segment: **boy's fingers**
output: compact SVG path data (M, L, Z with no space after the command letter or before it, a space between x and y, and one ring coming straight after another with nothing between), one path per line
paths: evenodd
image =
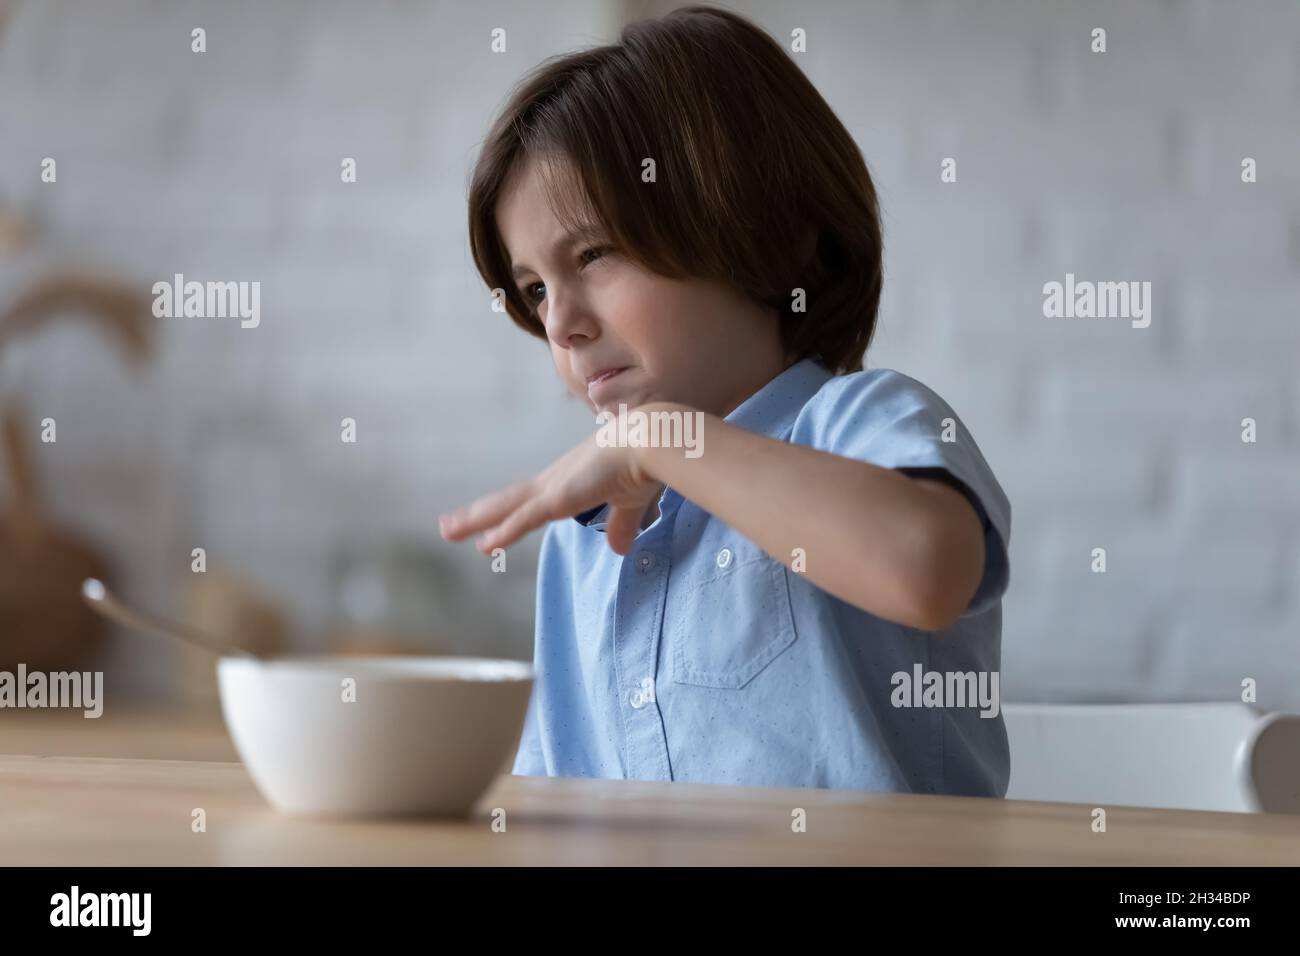
M535 498L525 502L480 541L479 549L485 553L489 553L496 548L506 548L531 531L548 521L550 517L549 508L539 499Z
M625 555L630 551L638 530L642 514L635 509L622 507L613 507L610 512L609 519L606 525L607 540L611 548L620 555Z
M464 507L439 517L439 528L447 540L458 541L478 531L497 525L526 499L531 490L531 482L522 482L479 499Z

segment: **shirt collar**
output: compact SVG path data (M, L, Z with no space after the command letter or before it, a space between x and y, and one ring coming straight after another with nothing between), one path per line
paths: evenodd
M725 416L724 421L767 436L784 440L791 434L795 420L808 401L834 374L812 358L806 358L786 368Z
M791 434L795 420L807 402L834 374L813 358L806 358L784 369L725 416L724 421L767 436L784 440ZM606 503L574 516L573 520L593 530L604 530ZM671 488L666 488L659 501L660 512L664 512L680 503L681 496Z

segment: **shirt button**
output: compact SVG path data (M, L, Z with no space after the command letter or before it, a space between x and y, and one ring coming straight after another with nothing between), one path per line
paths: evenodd
M629 702L633 708L640 709L648 703L656 700L655 694L654 679L650 677L642 678L639 686L631 690L628 696Z
M638 567L640 572L644 574L654 565L655 558L653 552L641 552L637 558Z
M724 548L717 553L716 560L717 566L722 569L729 567L732 561L733 555L732 551L728 548Z

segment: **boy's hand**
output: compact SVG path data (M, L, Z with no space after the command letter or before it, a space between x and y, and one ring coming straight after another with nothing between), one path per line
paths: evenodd
M445 540L459 541L478 531L487 531L476 542L477 549L486 555L496 548L507 548L529 532L553 520L569 517L606 502L611 506L606 531L610 547L621 556L629 552L649 505L658 498L664 486L644 472L636 447L601 447L596 432L534 477L484 497L439 517L439 526Z

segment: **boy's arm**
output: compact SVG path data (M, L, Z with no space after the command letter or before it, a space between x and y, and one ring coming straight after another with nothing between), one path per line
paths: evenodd
M985 553L983 527L973 506L961 492L944 482L907 476L899 471L757 434L704 413L702 454L688 459L680 447L639 447L634 450L643 471L731 526L788 567L794 560L795 548L804 551L806 577L822 589L877 616L923 630L945 630L957 620L974 595L982 577ZM651 403L637 410L695 413L695 409L672 403Z

